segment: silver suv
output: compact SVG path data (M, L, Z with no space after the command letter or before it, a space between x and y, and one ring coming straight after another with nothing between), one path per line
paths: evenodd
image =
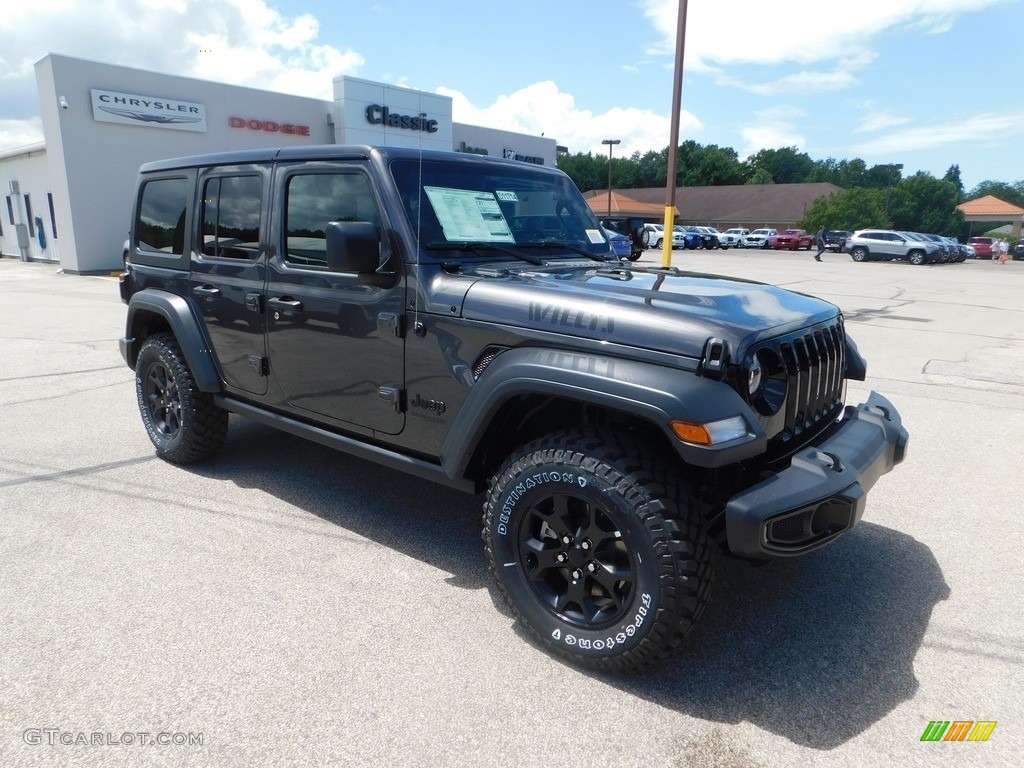
M936 261L944 254L944 247L937 243L912 237L907 233L888 230L859 230L846 240L843 250L849 253L855 262L862 262L872 260L905 260L915 265Z

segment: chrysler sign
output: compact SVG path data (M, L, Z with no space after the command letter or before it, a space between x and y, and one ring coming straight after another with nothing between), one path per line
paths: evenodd
M198 132L206 132L206 114L204 105L167 98L91 89L93 116L96 121Z

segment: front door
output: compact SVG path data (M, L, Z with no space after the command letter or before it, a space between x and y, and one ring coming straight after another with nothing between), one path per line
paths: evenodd
M272 236L276 251L268 263L267 300L268 344L271 375L280 387L288 407L387 434L398 434L404 426L402 391L404 375L404 278L393 289L365 285L357 274L330 272L326 260L326 228L329 221L367 221L376 224L381 235L381 264L391 255L386 221L362 163L336 162L319 164L281 165L276 170L274 207L280 213Z
M269 191L270 172L266 166L216 167L200 175L198 182L199 195L198 239L193 238L190 286L192 297L203 318L219 368L228 386L254 394L265 394L267 390L265 338L265 316L262 312L262 293L264 286L264 202Z

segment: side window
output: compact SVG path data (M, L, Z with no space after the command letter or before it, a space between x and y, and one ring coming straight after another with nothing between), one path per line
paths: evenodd
M180 255L184 252L185 219L189 192L189 181L183 177L173 179L162 179L146 182L142 191L136 228L137 246L142 249Z
M379 225L380 221L376 204L367 178L359 173L294 174L287 182L284 261L295 266L326 267L326 227L330 221L364 221Z
M260 232L260 219L262 204L262 179L259 175L219 177L208 179L204 185L202 201L202 251L204 255L224 258L253 259L259 254Z

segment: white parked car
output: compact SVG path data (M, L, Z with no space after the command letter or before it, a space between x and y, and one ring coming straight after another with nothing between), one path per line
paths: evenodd
M754 230L744 237L743 242L743 247L752 248L772 248L778 236L778 230L770 228L760 228Z
M750 230L745 228L731 228L719 234L720 245L724 249L731 247L744 247L743 239L746 235L750 234Z
M643 241L650 248L660 249L663 247L664 235L664 225L655 223L644 223ZM672 249L683 249L685 241L683 233L674 229L672 239Z

